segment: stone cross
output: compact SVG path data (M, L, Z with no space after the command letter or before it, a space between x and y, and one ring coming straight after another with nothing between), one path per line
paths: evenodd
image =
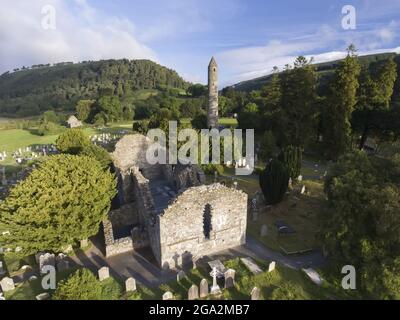
M110 275L109 274L109 268L107 267L102 267L102 268L98 270L98 272L99 280L102 281L108 279Z
M269 265L268 273L269 272L271 272L275 270L276 266L276 262L274 261L272 261Z
M173 295L170 291L168 291L164 293L162 297L162 300L173 300L174 296Z
M131 277L132 278L128 278L125 282L126 292L132 292L136 291L137 287L136 289L136 281L135 279Z
M15 288L14 282L12 278L4 277L0 282L0 286L3 292L6 292L14 290Z
M199 299L199 288L194 284L189 288L188 293L188 300L194 300Z
M209 293L208 281L206 279L202 279L200 283L200 298L202 298L206 297Z
M254 287L251 292L251 300L260 300L260 289L256 287Z
M218 272L216 267L214 267L211 273L211 275L213 278L213 284L211 288L211 294L219 294L221 292L220 289L220 288L217 282L217 278Z
M231 269L229 269L224 273L225 283L225 289L231 288L234 287L235 283L235 270Z

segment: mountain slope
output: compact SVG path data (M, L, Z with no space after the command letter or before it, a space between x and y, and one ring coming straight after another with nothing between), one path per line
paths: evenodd
M187 87L187 83L174 71L148 60L125 60L108 60L83 62L78 64L62 63L52 66L46 65L34 66L30 69L24 68L16 72L3 74L0 78L0 115L7 116L26 116L37 115L49 109L54 109L60 111L68 111L73 109L78 101L82 99L95 99L103 93L118 95L122 100L133 96L135 91L143 89L155 89L163 87L169 87L182 89Z
M235 90L248 92L254 90L258 90L262 88L266 84L270 81L272 75L267 75L265 76L241 82L237 84L232 86ZM315 64L317 74L320 80L320 84L322 88L329 78L333 73L339 64L340 60L335 61L317 64ZM367 66L374 62L385 60L391 56L396 56L395 60L396 60L398 65L400 65L400 56L395 53L384 53L382 54L376 54L372 55L360 56L359 59L362 65Z

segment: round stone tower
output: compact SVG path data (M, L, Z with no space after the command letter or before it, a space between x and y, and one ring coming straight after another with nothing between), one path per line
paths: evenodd
M208 78L209 98L208 107L207 124L208 128L218 128L218 66L213 56L208 67Z

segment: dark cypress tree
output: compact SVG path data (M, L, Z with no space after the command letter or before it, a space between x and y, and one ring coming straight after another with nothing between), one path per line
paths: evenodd
M268 163L264 171L260 175L259 179L261 188L265 199L267 204L272 205L277 204L282 201L286 192L288 188L289 176L289 171L286 165L280 161L275 159Z
M289 175L292 179L296 179L299 176L301 172L302 162L302 148L289 145L284 148L283 148L279 156L279 160L284 163L287 167L289 171Z

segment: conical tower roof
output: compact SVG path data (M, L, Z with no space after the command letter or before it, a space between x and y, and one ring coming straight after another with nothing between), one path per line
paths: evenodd
M212 57L210 62L209 67L216 67L217 65L216 61L214 57Z

